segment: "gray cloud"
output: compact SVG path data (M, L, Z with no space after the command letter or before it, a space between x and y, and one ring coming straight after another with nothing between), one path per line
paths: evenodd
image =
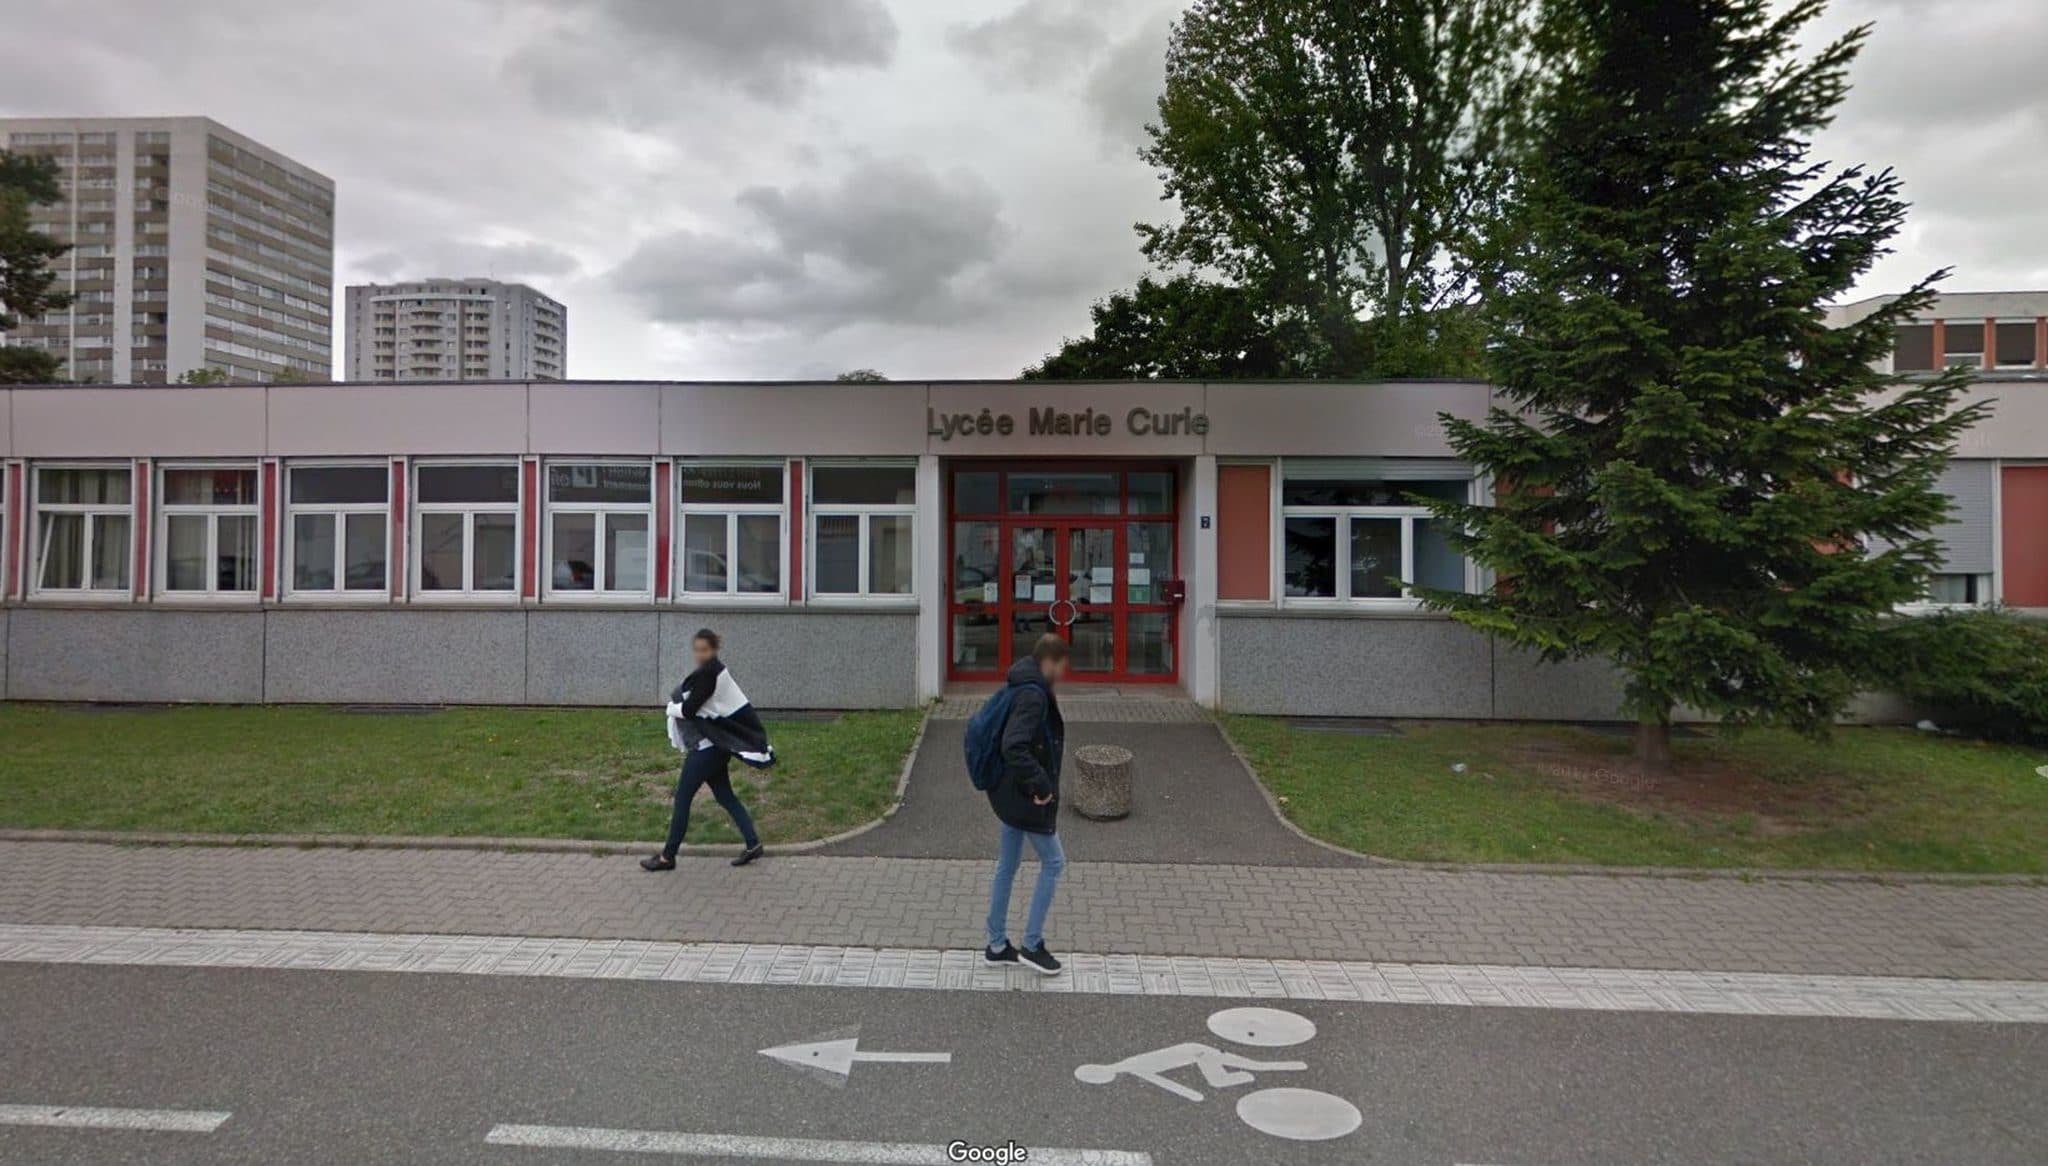
M609 112L639 123L689 115L695 104L684 95L727 86L769 103L788 104L804 92L815 71L839 68L882 68L892 61L898 38L897 22L878 0L527 0L540 15L541 33L509 57L505 71L528 85L543 103L575 113Z
M1104 46L1105 35L1099 20L1077 0L1024 0L1009 12L983 21L958 23L947 30L947 43L962 54L990 70L995 78L1010 85L1039 86L1067 77L1086 68Z
M684 229L647 241L609 277L615 288L641 302L655 319L678 324L798 325L829 330L867 321L920 325L956 319L978 299L973 277L988 270L1009 236L998 195L988 184L964 172L940 174L913 160L862 160L831 183L748 187L735 198L754 228L743 238Z
M1164 60L1172 20L1163 13L1115 43L1100 63L1090 72L1084 87L1084 100L1102 134L1114 145L1133 148L1146 142L1145 126L1157 118L1157 102L1165 84Z
M1955 267L1951 290L2039 287L2048 282L2048 229L2035 192L2048 186L2048 156L2040 147L2048 126L2048 76L2037 67L2035 47L2048 40L2048 5L1980 5L1922 0L1860 0L1836 5L1817 34L1835 34L1859 22L1873 23L1872 35L1852 74L1853 87L1833 126L1819 137L1818 157L1897 170L1914 205L1905 231L1865 283L1865 292L1891 291L1940 267Z
M530 277L567 276L578 272L580 265L576 257L553 245L535 240L498 244L467 242L449 242L402 251L388 250L365 256L354 263L357 270L380 279L410 279L436 277L483 277L514 281Z

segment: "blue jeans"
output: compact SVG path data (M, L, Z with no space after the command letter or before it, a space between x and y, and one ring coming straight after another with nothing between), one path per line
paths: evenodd
M1037 856L1039 871L1030 907L1022 947L1028 950L1043 944L1043 929L1056 887L1067 862L1058 834L1039 834L1002 824L1000 828L999 857L991 889L987 927L989 948L997 949L1007 942L1007 920L1012 887L1021 862L1023 844L1028 838Z
M689 822L692 803L700 788L709 785L716 800L728 813L749 849L759 845L758 834L748 812L733 789L729 775L730 753L721 747L691 750L684 761L679 778L669 834L662 852L664 857L673 858L683 841Z

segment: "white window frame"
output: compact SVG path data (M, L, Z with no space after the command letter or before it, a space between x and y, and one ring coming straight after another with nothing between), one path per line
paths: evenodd
M260 464L252 461L188 461L159 462L154 465L152 547L153 594L161 600L203 602L260 602L262 595L262 581L265 568L262 546L262 506L264 489ZM254 472L257 501L249 505L168 504L165 483L169 473L194 470L221 470ZM171 518L177 516L206 518L206 561L209 566L204 589L174 591L168 587L169 556L168 535ZM219 519L223 517L254 517L256 530L254 586L248 590L222 591L217 585Z
M282 463L280 497L281 594L288 600L361 603L390 603L393 566L391 559L391 466L388 460L295 460ZM334 575L338 583L346 583L346 520L349 515L374 514L383 517L385 559L383 584L376 590L348 590L343 587L324 589L300 589L294 586L297 553L294 520L299 515L326 515L336 519ZM299 469L379 469L386 490L383 503L292 503L291 475Z
M1420 609L1422 601L1405 585L1400 596L1352 596L1352 520L1358 518L1400 521L1401 548L1400 579L1414 579L1415 520L1435 517L1427 508L1409 505L1388 506L1285 505L1286 468L1283 462L1274 464L1275 521L1273 527L1274 578L1272 591L1282 607L1405 610ZM1335 520L1334 596L1291 596L1286 593L1287 575L1286 521L1293 518L1325 518ZM1463 559L1463 590L1476 591L1476 570L1469 556ZM1478 495L1479 478L1467 478L1465 500L1470 505ZM1382 479L1398 487L1400 479ZM1430 479L1448 482L1454 478Z
M8 539L15 533L9 525L11 496L9 492L9 470L15 463L0 458L0 605L14 597L13 588L20 585L8 573L14 546ZM27 472L24 468L22 475L24 482Z
M653 598L657 540L656 483L658 476L653 459L586 457L561 457L542 460L538 473L542 553L537 567L541 576L541 595L558 602L647 602ZM649 481L647 501L640 503L554 502L551 497L550 470L558 466L614 466L647 468ZM606 529L611 515L639 515L645 518L647 537L647 586L629 590L609 590L602 587L606 569ZM554 520L557 514L593 516L593 586L589 589L555 589L553 566Z
M523 459L517 457L414 460L409 469L408 520L408 593L413 600L425 603L519 604L523 600L524 541L526 537L524 518L526 477ZM420 471L448 467L504 467L515 469L517 488L513 503L425 503L420 500ZM421 580L423 563L424 515L451 514L463 515L463 588L423 590ZM478 590L474 588L475 522L477 515L509 514L514 518L513 571L511 588L503 590Z
M31 597L133 602L135 581L134 538L136 527L135 467L128 461L27 462L24 467L29 489L28 530L22 535L26 542L25 560L28 577L25 593ZM46 513L81 513L87 517L83 531L86 575L89 583L92 533L100 517L125 516L130 524L124 552L127 557L128 584L119 588L49 588L42 585L47 549L41 539L42 515ZM40 470L121 470L129 475L130 499L125 505L60 503L44 504L41 498Z
M1928 595L1919 600L1900 606L1899 611L1904 614L1929 613L1944 611L1969 611L1995 606L1998 601L1996 595L1996 574L1991 572L1944 571L1938 570L1930 574L1930 589ZM1932 587L1933 580L1942 577L1972 577L1982 580L1981 598L1975 601L1948 602L1933 598Z
M676 602L753 605L786 603L790 586L789 539L790 485L788 459L678 458L672 470L677 521L673 543L672 588ZM692 466L712 468L746 468L774 470L781 484L782 500L777 503L683 503L684 477ZM738 590L739 576L737 560L739 517L769 515L778 518L777 590L770 592L747 592ZM692 514L700 518L724 516L726 521L727 573L724 591L696 591L688 589L688 563L687 522Z
M869 604L918 603L921 592L921 555L913 553L910 588L902 592L875 592L871 590L871 521L876 517L910 517L913 543L917 540L916 516L922 497L910 503L872 504L821 503L816 496L814 481L818 469L857 468L909 469L915 489L917 463L913 460L882 459L842 460L812 460L805 465L806 593L812 600L824 603ZM819 518L858 517L858 592L822 592L817 583L817 535Z

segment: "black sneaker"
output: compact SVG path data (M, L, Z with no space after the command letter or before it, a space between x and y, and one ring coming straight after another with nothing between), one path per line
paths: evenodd
M983 951L983 959L985 963L996 965L1012 965L1019 962L1020 956L1017 948L1006 940L1001 950L985 947Z
M1042 941L1037 947L1023 950L1017 954L1022 962L1041 974L1049 976L1060 974L1063 965L1050 952Z
M757 844L746 849L738 856L731 861L730 866L739 867L747 865L765 855L765 849L763 845Z
M671 871L676 868L676 861L672 856L656 855L641 859L639 865L645 870L652 872Z

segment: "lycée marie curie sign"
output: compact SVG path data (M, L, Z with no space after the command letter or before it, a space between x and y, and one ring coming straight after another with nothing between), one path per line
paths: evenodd
M1108 437L1118 428L1111 412L1090 407L1074 411L1049 406L1028 408L1022 432L1030 436ZM986 408L972 412L952 412L927 408L927 436L948 442L957 437L1009 437L1019 432L1019 424L1013 413ZM1205 436L1209 431L1209 417L1187 406L1173 412L1140 407L1131 408L1123 417L1123 432L1136 437Z

